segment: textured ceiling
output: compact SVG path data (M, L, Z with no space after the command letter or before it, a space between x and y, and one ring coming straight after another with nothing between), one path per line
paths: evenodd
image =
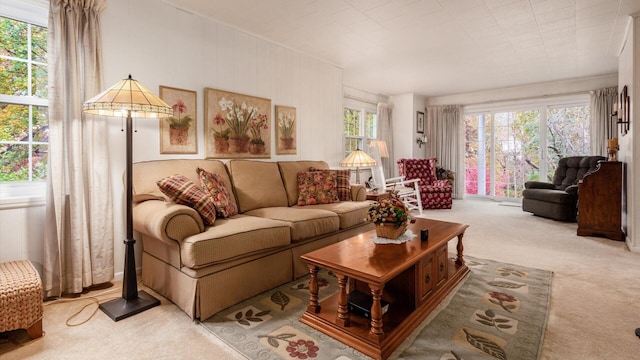
M628 23L628 15L640 11L640 0L214 0L167 0L177 6L212 18L260 37L330 62L344 68L344 84L374 93L390 95L412 93L428 96L444 95L533 83L616 73L618 62L617 58Z

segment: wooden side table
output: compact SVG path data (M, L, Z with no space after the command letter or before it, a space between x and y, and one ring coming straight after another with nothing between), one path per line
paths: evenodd
M390 198L390 193L388 192L381 192L375 193L371 192L367 192L366 199L369 200L379 201L385 199Z

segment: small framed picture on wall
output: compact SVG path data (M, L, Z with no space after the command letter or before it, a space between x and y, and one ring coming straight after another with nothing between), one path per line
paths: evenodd
M197 154L197 92L192 90L188 90L170 87L161 85L159 89L160 98L172 107L174 112L173 116L164 119L160 119L160 154Z
M422 112L418 111L416 117L416 129L417 133L424 134L424 112Z

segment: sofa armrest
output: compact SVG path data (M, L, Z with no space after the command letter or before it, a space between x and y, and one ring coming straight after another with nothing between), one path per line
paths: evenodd
M578 194L578 185L569 185L565 190L568 194L577 196Z
M352 184L350 185L351 193L351 200L354 201L365 201L366 199L366 190L365 186L358 184Z
M444 187L451 186L451 183L446 179L445 179L434 180L433 185L435 187Z
M165 201L155 200L150 200L139 203L133 207L133 221L134 229L137 231L169 243L180 242L186 237L200 233L204 231L204 224L201 217L196 210L187 206Z
M525 188L528 189L548 189L555 190L556 188L554 184L544 182L536 181L529 181L525 182Z

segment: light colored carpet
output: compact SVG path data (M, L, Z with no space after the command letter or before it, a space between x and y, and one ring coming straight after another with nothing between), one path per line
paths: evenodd
M456 290L443 300L444 304L426 326L414 332L389 358L408 360L436 360L461 358L480 360L503 359L538 360L550 297L551 272L466 256L466 260L471 272ZM309 295L309 275L254 297L221 312L203 322L204 326L232 347L252 359L271 360L290 358L299 351L302 355L319 360L363 360L369 357L300 322L300 318L306 309ZM321 270L318 275L320 300L338 292L337 278L325 270ZM391 303L389 312L398 304ZM301 342L303 346L290 346Z
M551 302L541 359L595 360L606 359L636 359L640 348L640 340L634 334L634 329L640 326L640 254L629 252L624 243L601 238L576 236L576 224L558 222L533 216L514 206L505 206L489 200L455 200L452 210L425 210L425 217L470 224L464 237L465 253L471 256L553 271ZM243 359L240 355L232 351L176 307L163 299L161 306L116 323L99 311L87 324L76 327L66 327L65 320L82 306L77 303L60 303L46 306L44 324L45 336L8 352L2 350L15 346L0 337L0 355L3 359L103 359L107 358L146 359Z

